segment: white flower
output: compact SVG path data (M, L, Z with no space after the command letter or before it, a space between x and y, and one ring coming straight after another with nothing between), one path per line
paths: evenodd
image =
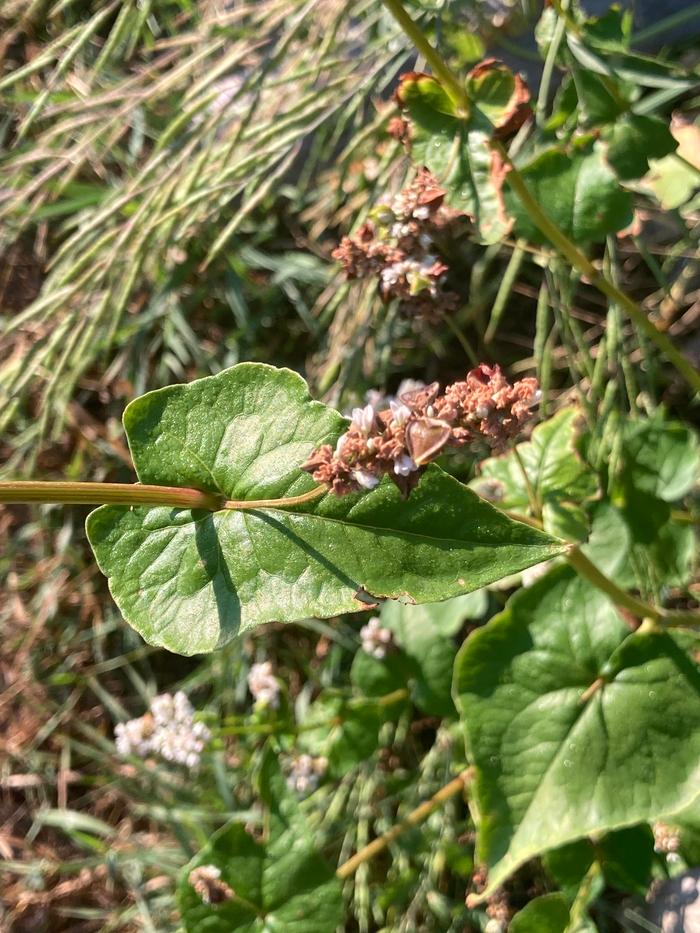
M363 651L375 658L381 660L385 657L389 646L391 645L393 638L391 630L382 627L379 617L372 617L368 622L360 631L361 646Z
M404 426L412 413L410 408L403 403L392 400L390 403L390 407L392 414L392 423L397 426L400 427Z
M504 933L506 927L505 923L497 919L489 919L484 928L485 933Z
M323 775L327 768L327 759L323 757L314 758L306 753L292 759L290 763L290 773L287 779L287 784L290 789L301 795L306 795L316 790Z
M393 265L382 269L380 273L381 284L386 288L390 288L392 286L397 284L399 279L399 273L395 270Z
M352 475L356 482L364 489L371 490L377 487L380 481L379 477L368 471L360 468L357 468L352 471Z
M151 701L150 712L139 718L115 726L115 740L117 751L120 755L134 754L144 758L152 754L156 754L169 761L195 769L199 766L201 753L212 735L205 725L194 721L194 711L185 694L179 690L175 695L167 694L158 695Z
M671 856L677 856L681 841L680 836L677 830L667 824L660 822L653 824L654 844L654 850L658 853L666 854L671 862L675 860Z
M398 239L410 235L412 231L410 224L397 222L391 225L390 232L392 236Z
M340 456L347 440L347 433L340 435L337 441L334 452L335 456L338 457Z
M150 750L150 739L153 729L152 717L146 716L117 724L114 731L116 748L119 755L125 756L134 754L145 758Z
M405 393L412 392L426 387L424 381L408 378L401 381L396 392L398 399Z
M253 664L247 678L249 689L257 704L277 709L279 705L280 683L273 675L272 666L269 661Z
M430 216L430 211L429 207L425 205L417 206L413 211L413 217L419 220L427 220Z
M394 459L394 472L396 475L407 476L418 469L418 465L414 461L408 454L402 454Z
M367 404L364 408L357 407L352 410L352 424L363 434L368 435L374 427L376 415L375 409L371 404Z

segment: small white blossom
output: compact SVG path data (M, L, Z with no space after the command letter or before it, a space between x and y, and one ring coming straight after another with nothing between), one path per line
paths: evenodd
M230 900L236 895L233 889L225 882L221 880L221 871L216 865L202 865L189 872L188 881L205 904L215 904Z
M396 475L407 476L418 469L418 466L412 458L407 454L402 454L394 459L394 472Z
M390 407L392 414L392 423L397 426L400 427L404 426L410 417L412 413L410 408L404 404L400 402L392 400L390 403Z
M363 651L375 658L381 660L386 656L387 650L391 644L393 638L391 630L382 627L379 617L372 617L368 622L360 631L361 646Z
M373 428L375 423L376 413L374 408L371 404L367 404L364 408L354 408L352 411L352 425L365 435L369 435Z
M487 921L485 928L484 929L484 933L505 933L506 927L506 922L496 919L492 918Z
M356 482L364 489L371 490L377 487L380 481L380 478L368 471L359 468L352 470L352 475Z
M347 440L347 432L338 438L335 448L334 452L336 457L340 456L345 445Z
M275 709L279 708L280 683L273 675L272 666L269 661L253 664L247 678L249 689L257 704Z
M399 399L403 394L419 390L425 388L425 384L423 381L409 378L402 380L398 387L396 395Z
M288 787L299 795L305 795L313 792L318 786L327 768L327 759L323 757L313 757L307 754L303 754L292 759L289 768L290 772L287 781Z
M126 756L134 753L140 757L146 757L150 750L150 740L153 730L153 718L147 714L140 718L117 724L114 731L116 748L119 755Z
M658 853L666 854L670 861L675 861L678 857L677 853L680 847L680 837L678 831L669 825L662 822L658 822L653 825L654 843L654 850Z
M420 220L427 220L430 216L430 211L429 207L425 205L417 206L413 211L413 218Z
M205 725L194 721L194 711L185 694L179 690L174 696L166 693L155 697L151 703L149 712L139 718L115 726L115 744L119 755L134 754L144 758L152 754L156 754L169 761L194 769L199 766L201 753L212 735Z

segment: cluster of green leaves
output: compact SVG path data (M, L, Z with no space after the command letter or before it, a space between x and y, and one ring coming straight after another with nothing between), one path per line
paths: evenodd
M265 838L257 841L242 823L233 823L221 828L183 871L179 894L179 905L187 933L228 933L266 929L294 930L303 933L335 929L344 919L341 883L316 848L306 820L293 793L288 789L276 759L269 749L262 761L258 778L260 798L266 808ZM190 883L191 872L202 866L212 866L219 870L221 879L233 892L231 897L221 902L206 903Z
M617 453L600 476L586 460L589 434L579 409L566 407L534 430L531 440L484 462L472 486L494 506L434 466L406 502L388 482L373 492L338 498L331 496L289 507L271 505L213 513L164 508L104 506L88 518L89 537L123 615L149 640L186 654L210 650L261 622L333 616L390 596L380 609L381 624L393 633L393 647L383 659L358 651L349 674L354 696L325 691L308 707L297 747L328 760L328 776L339 781L378 750L383 723L396 718L408 698L426 715L460 720L476 779L471 790L478 815L477 859L490 869L485 899L527 861L583 839L609 839L559 897L531 907L518 924L552 912L570 923L569 906L580 908L594 861L615 878L631 870L613 843L619 830L679 815L695 802L700 754L700 675L691 657L699 643L691 631L668 632L647 623L635 630L604 594L567 565L554 566L466 640L458 653L454 639L466 617L480 617L486 608L481 587L562 555L566 542L581 542L593 563L620 584L662 601L671 588L688 587L695 559L693 533L676 505L689 494L700 470L700 445L691 430L662 416L621 424ZM293 373L257 364L242 364L213 377L151 393L129 405L124 420L140 481L165 485L192 486L238 500L271 499L304 493L312 482L298 467L313 447L336 440L346 423L337 413L310 399L304 382ZM299 898L296 882L281 886L274 879L289 872L290 844L284 833L259 843L238 826L223 830L193 864L216 864L239 897L221 906L203 904L185 882L182 898L190 930L209 917L245 930L253 903L263 915L296 916L314 930L313 910L335 911L338 886L301 833L295 853L317 895ZM507 516L506 511L541 524L543 531ZM397 598L427 605L405 606Z
M629 17L616 8L601 19L563 18L549 6L537 27L537 39L548 68L557 65L565 72L550 116L538 101L538 124L525 140L521 140L512 160L543 210L571 240L583 245L599 242L631 223L633 202L629 185L648 173L650 162L672 154L678 145L665 121L648 113L655 103L642 96L647 89L660 89L676 95L695 86L695 79L674 66L629 51ZM464 79L469 104L459 104L438 79L427 75L406 75L398 96L410 120L412 154L416 163L427 165L448 191L448 204L473 216L483 243L499 242L508 231L537 245L548 242L517 196L509 189L499 145L517 130L528 107L529 94L521 79L501 63L491 60L476 66ZM540 90L540 101L546 102L548 84Z

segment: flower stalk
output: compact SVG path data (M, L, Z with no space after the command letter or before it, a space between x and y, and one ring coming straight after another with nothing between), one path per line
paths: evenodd
M577 545L573 545L567 554L567 560L577 573L607 595L617 606L625 609L641 620L649 620L657 627L700 626L700 613L682 610L668 610L648 604L622 589L594 565Z
M405 831L420 824L448 800L464 792L474 777L474 772L473 768L468 768L412 811L406 818L400 821L370 843L345 862L339 866L336 872L337 877L344 880L352 876L360 866L382 852L400 835Z

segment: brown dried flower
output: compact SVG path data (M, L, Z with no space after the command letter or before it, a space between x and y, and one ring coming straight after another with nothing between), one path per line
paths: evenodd
M438 308L451 311L458 305L458 295L441 287L449 267L438 254L435 239L436 234L459 215L443 206L445 192L427 169L422 168L412 183L391 199L380 203L372 213L372 218L363 224L353 236L344 238L332 254L343 266L348 279L376 277L383 301L399 299L403 313L428 317Z
M440 396L438 382L407 392L390 402L389 408L378 412L371 404L353 409L349 430L339 438L335 447L323 444L301 467L337 495L376 488L384 474L388 475L406 498L418 482L422 471L446 446L457 447L481 441L493 448L502 446L520 431L540 395L536 378L527 378L512 384L508 382L499 367L481 364L468 373L464 380L451 384Z

